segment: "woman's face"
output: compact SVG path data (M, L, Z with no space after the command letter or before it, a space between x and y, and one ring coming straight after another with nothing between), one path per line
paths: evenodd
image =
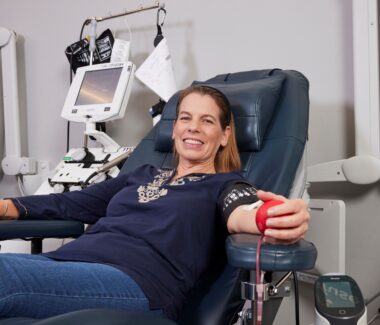
M214 169L214 160L220 146L226 146L230 132L229 126L223 131L220 122L220 110L213 98L208 95L203 95L196 93L191 93L183 99L179 108L178 117L174 124L173 134L173 138L176 150L179 156L179 164L183 164L192 166L196 164L200 164Z

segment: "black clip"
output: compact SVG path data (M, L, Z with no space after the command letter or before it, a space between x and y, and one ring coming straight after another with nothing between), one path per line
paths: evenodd
M157 34L154 40L154 46L156 47L160 42L163 39L162 28L164 24L166 16L166 9L165 9L162 7L160 7L157 11L157 18L156 22L157 30ZM161 24L160 21L160 14L161 10L164 14Z

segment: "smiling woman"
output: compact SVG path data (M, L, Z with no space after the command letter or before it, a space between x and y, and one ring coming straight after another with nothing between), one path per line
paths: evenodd
M213 173L218 172L226 172L236 170L240 170L240 159L236 143L234 125L229 101L223 93L212 87L196 85L186 88L181 92L177 106L177 117L174 123L173 136L175 157L177 165L178 178L181 174L187 174L190 169L201 170Z
M37 256L14 254L0 254L0 317L25 316L42 318L74 310L100 307L163 314L172 319L177 319L185 299L200 277L212 264L212 258L223 245L228 232L259 233L255 223L256 209L247 210L245 206L259 200L266 201L277 198L285 203L268 211L272 229L265 229L264 238L267 242L290 244L302 238L308 227L309 214L303 201L287 199L269 192L257 191L252 185L248 184L239 172L240 162L235 139L234 125L228 100L220 91L210 87L197 85L187 88L181 92L172 134L177 158L176 168L161 169L151 165L144 165L110 180L96 184L80 191L51 195L40 195L0 200L0 219L58 219L78 220L93 225L91 229L75 240L54 251Z

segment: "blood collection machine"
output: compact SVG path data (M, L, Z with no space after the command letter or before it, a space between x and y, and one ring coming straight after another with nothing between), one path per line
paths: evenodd
M94 148L85 147L70 150L56 168L54 176L41 185L35 194L49 193L53 192L58 193L81 189L92 183L102 181L109 177L115 177L119 171L116 165L128 157L134 148L128 147L120 147L113 139L103 132L96 129L96 123L123 118L130 94L134 76L135 66L130 62L123 63L110 63L94 65L79 68L71 85L62 110L62 117L72 122L82 122L86 124L85 134L102 146Z

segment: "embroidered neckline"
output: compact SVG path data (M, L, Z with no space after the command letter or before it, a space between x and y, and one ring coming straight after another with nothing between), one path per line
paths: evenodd
M180 177L175 180L171 182L171 180L175 174L176 169L157 169L158 173L159 174L155 175L152 181L144 185L139 186L137 190L138 196L138 201L141 203L147 203L151 201L167 195L170 186L178 186L186 184L188 182L195 182L203 179L210 174L193 173ZM166 185L168 188L162 188Z

